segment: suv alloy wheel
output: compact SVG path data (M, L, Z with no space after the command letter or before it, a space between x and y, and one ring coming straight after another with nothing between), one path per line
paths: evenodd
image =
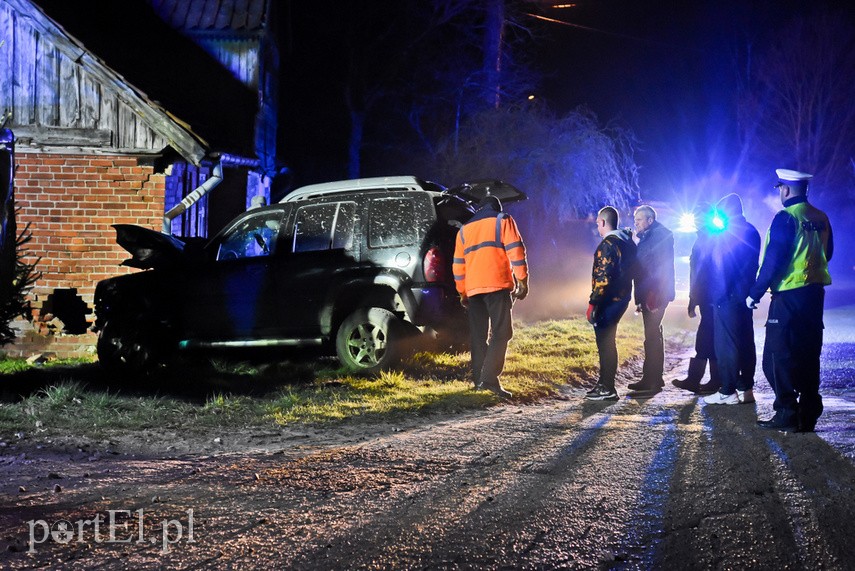
M405 333L403 323L391 312L385 309L374 307L357 309L343 321L336 334L336 351L341 362L347 367L356 371L367 373L375 373L393 366L401 357Z

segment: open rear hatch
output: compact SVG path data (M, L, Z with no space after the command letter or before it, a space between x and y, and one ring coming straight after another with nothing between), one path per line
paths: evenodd
M483 179L460 184L446 191L455 195L475 205L488 195L497 197L503 204L525 200L527 199L527 195L512 185L503 181L492 179Z

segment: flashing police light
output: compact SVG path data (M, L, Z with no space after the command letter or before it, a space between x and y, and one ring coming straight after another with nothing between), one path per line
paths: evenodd
M728 225L728 220L726 216L720 211L714 211L707 224L708 228L711 232L719 233L725 231Z

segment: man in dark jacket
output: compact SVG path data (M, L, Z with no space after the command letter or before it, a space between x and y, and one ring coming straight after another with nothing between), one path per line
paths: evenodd
M637 256L638 264L635 280L635 294L636 310L642 313L645 333L643 375L639 382L629 384L628 388L635 391L656 392L660 391L664 385L663 375L664 363L664 343L662 323L667 306L675 297L674 239L670 230L656 220L656 211L650 205L642 205L635 210L634 220L638 242Z
M712 277L710 223L714 210L713 205L707 202L703 202L694 209L694 216L697 235L690 254L689 269L689 296L687 312L689 318L700 317L695 339L695 356L689 359L687 378L672 381L673 385L678 388L701 394L708 394L718 391L720 383L714 349L714 334L713 305L710 293L710 285ZM709 362L710 378L709 383L701 383L706 371Z
M718 232L711 235L712 249L711 295L714 306L714 341L721 385L720 390L704 398L706 404L735 404L755 402L753 391L756 354L751 310L746 307L745 300L757 272L760 249L760 236L756 228L744 218L742 200L735 194L728 194L716 204Z
M618 355L616 345L616 335L617 327L631 300L632 284L637 249L630 231L617 229L619 219L617 210L609 205L599 210L596 221L599 234L603 238L595 253L592 274L592 292L590 297L587 318L594 328L599 357L600 370L598 383L585 395L588 400L617 400L618 396L615 387L615 377L618 365Z

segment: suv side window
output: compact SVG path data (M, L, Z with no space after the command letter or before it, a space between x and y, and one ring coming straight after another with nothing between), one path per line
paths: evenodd
M281 225L282 211L276 210L261 213L245 218L224 236L217 253L217 260L223 260L269 256L274 252L277 238Z
M369 205L369 232L368 241L369 247L375 248L401 246L414 243L417 238L415 207L414 201L410 198L386 198L372 200Z
M298 209L295 222L293 240L293 252L315 251L341 248L346 249L352 249L353 243L355 208L355 203L348 202L302 206Z

